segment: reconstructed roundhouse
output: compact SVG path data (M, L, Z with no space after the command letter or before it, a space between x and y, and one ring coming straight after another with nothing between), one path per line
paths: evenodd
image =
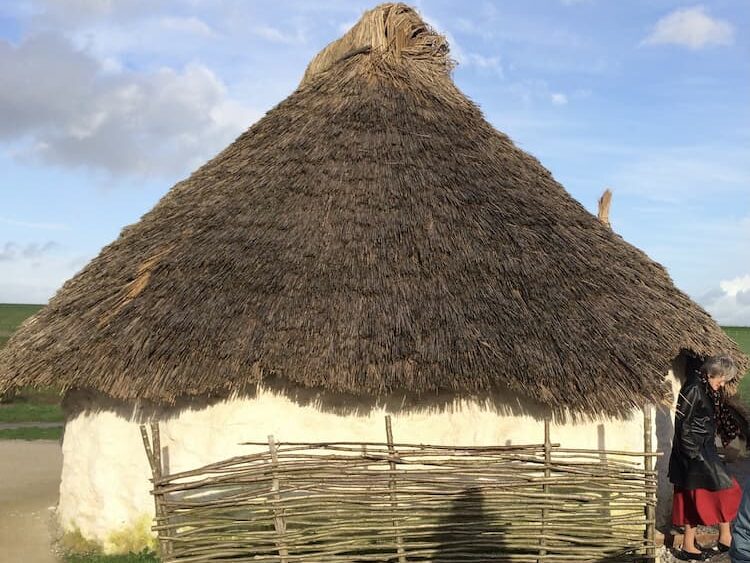
M152 209L63 286L49 304L20 328L0 355L0 392L19 385L58 386L64 391L67 416L59 516L63 529L116 551L126 537L129 547L148 536L153 504L138 423L158 417L169 468L175 472L246 451L238 442L263 439L382 441L382 415L391 413L400 441L465 445L539 442L544 416L555 416L554 437L564 445L642 450L642 405L669 402L686 357L730 352L744 370L748 361L705 311L674 286L664 268L605 226L576 202L539 162L490 125L452 81L448 44L405 5L388 3L375 9L312 60L298 89L211 160L175 187Z

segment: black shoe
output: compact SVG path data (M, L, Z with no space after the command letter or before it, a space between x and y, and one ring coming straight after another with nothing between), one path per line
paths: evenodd
M675 552L674 555L676 559L684 561L705 561L711 557L711 553L702 551L698 553L694 553L685 551L681 549Z
M705 553L709 554L714 555L718 553L718 549L716 545L705 546L696 541L695 544L696 548Z
M713 555L726 553L730 550L730 546L728 546L720 542L713 546L709 547L702 546L696 542L696 547L702 551L709 554Z

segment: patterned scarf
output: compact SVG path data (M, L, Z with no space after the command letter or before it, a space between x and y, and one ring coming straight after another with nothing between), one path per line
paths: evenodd
M714 407L715 420L717 432L721 439L722 444L725 448L734 438L738 436L740 429L730 409L725 402L723 388L715 391L709 384L707 375L700 373L699 376Z

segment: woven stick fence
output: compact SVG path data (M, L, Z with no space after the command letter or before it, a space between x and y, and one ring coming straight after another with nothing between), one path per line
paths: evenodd
M162 475L160 461L143 428L144 441L154 469L155 525L164 562L299 562L436 561L445 562L484 561L532 562L581 561L646 561L654 558L653 519L656 485L651 452L624 452L562 448L551 442L547 423L544 444L489 447L456 447L394 443L389 418L386 443L277 443L271 435L267 443L246 443L262 451L171 475ZM152 435L158 439L158 428L152 424Z

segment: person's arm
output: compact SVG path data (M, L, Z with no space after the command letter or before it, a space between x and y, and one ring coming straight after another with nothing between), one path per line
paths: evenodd
M680 450L683 455L690 459L702 459L702 448L708 435L705 425L704 417L698 416L699 407L702 400L700 392L696 386L692 386L685 391L680 392L680 398L677 415L678 419L681 420L681 434L679 442Z

